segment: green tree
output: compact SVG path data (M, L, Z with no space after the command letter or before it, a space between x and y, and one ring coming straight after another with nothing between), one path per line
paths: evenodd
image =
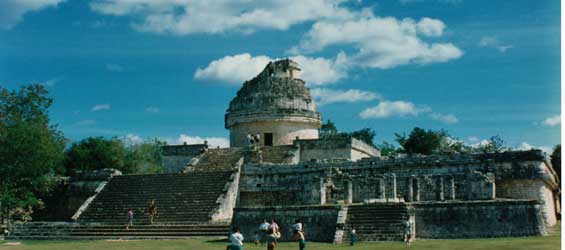
M61 131L58 130L56 125L50 124L48 111L54 100L48 96L48 92L42 85L32 84L21 87L18 91L13 91L0 87L0 206L3 213L18 210L31 211L31 208L40 204L40 200L36 197L36 193L46 191L49 187L51 176L62 169L60 168L64 155L65 140Z
M445 142L449 138L449 134L444 130L437 131L429 130L425 130L418 127L415 127L411 132L409 136L403 135L396 133L395 132L396 140L402 148L405 153L412 154L418 154L429 155L435 153L442 153L441 149Z
M373 141L375 137L376 133L369 128L363 128L363 129L355 131L348 133L351 137L358 139L362 141L371 146L376 147L376 146Z
M555 146L551 155L550 158L554 171L557 173L559 180L561 179L561 144L559 144Z
M338 131L335 125L332 121L328 119L326 123L322 124L321 128L319 130L320 137L323 138L332 137L337 135L338 133Z
M163 173L162 152L162 147L167 143L155 139L153 140L145 141L141 143L132 144L127 147L127 153L124 160L125 164L125 168L129 171L133 173L149 174L152 173Z
M79 171L88 171L106 168L114 168L126 173L132 172L131 166L125 166L125 159L127 152L123 141L116 138L107 139L102 137L90 137L78 142L73 143L69 149L65 153L65 164L64 164L68 174L69 174Z
M512 149L506 146L505 145L505 141L498 135L494 135L489 138L486 143L484 143L478 146L475 150L478 153L497 153L509 150L511 150Z
M394 156L398 154L399 152L399 148L398 148L392 144L386 141L381 142L383 143L377 145L376 147L378 148L381 153L381 156Z

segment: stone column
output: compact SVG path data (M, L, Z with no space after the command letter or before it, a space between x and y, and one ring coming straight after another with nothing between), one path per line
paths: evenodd
M436 182L436 199L439 201L443 201L445 200L444 191L444 177L442 176L438 176Z
M413 200L416 201L420 201L420 186L419 179L420 178L416 177L414 179L413 189L415 190L414 192L414 196Z
M346 193L345 202L349 204L353 203L353 181L351 180L347 180L346 183Z
M379 178L378 181L379 195L379 199L386 199L386 186L385 179L383 178Z
M456 199L455 186L455 178L454 176L450 176L448 184L448 192L449 198L450 200L454 200Z
M414 192L413 187L413 177L408 177L406 180L407 184L406 199L407 202L409 202L413 201Z
M394 174L391 175L392 178L391 183L392 181L391 193L391 197L393 200L394 202L397 198L397 194L396 181L396 175Z
M320 204L326 204L326 187L324 182L324 178L320 178L319 182L320 198Z

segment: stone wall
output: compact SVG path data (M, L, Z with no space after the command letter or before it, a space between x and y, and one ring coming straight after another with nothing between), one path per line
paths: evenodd
M297 118L297 121L284 121L276 120L270 121L266 120L262 121L257 121L242 123L230 127L230 147L241 147L246 145L246 138L248 133L254 134L261 133L261 145L265 145L265 133L273 133L273 146L284 145L292 145L296 137L308 139L318 139L318 132L319 124L308 120L303 121ZM280 118L283 119L289 119L285 118Z
M217 201L218 206L213 212L211 218L211 222L228 222L232 219L233 215L233 210L236 206L239 192L239 187L241 168L243 161L242 157L236 164L236 170L230 177L229 181L225 185L224 189Z
M335 138L311 139L303 139L295 140L295 145L300 145L300 161L306 162L314 160L323 160L340 159L354 161L364 158L380 156L380 152L372 146L366 144L358 139L346 137L337 137Z
M113 169L100 169L102 170L79 172L74 174L73 176L58 183L56 187L50 193L41 195L40 198L45 202L45 206L41 209L37 210L33 216L34 221L70 221L72 217L83 204L91 197L96 194L100 185L108 181L116 175L121 175L120 171Z
M423 201L478 200L492 200L497 198L534 199L542 202L548 225L555 223L555 208L551 197L557 188L556 183L548 170L549 166L540 157L537 162L530 158L536 156L537 152L517 152L513 154L506 154L505 158L489 155L465 155L393 158L366 158L356 162L344 161L310 162L302 162L298 164L246 164L242 175L240 203L246 206L297 205L312 205L345 201L351 197L352 202L363 202L368 200L417 202ZM545 185L543 190L539 187L528 194L521 193L509 194L507 190L514 189L506 187L509 180L515 180L515 186L530 180L536 180ZM308 150L309 145L316 149L317 140L312 140L313 145L305 144L301 149ZM351 184L351 196L349 189Z
M497 197L502 198L527 199L534 199L540 201L541 211L546 225L551 226L555 225L557 221L555 209L555 197L549 186L542 180L501 180L496 183L497 188L496 193Z
M339 206L279 206L277 207L235 208L234 215L232 222L232 226L236 226L240 228L243 235L247 242L252 242L260 224L265 219L269 220L275 219L280 227L281 233L281 237L280 241L294 241L291 226L297 218L304 221L304 230L307 241L326 242L333 242L335 234L338 215L340 208Z
M416 234L417 238L470 238L493 237L525 236L546 235L546 229L541 215L539 203L535 201L521 200L514 200L512 201L469 201L447 202L419 203L413 204L416 210Z
M247 205L267 206L279 204L290 205L311 205L344 201L349 196L353 202L361 202L378 199L384 201L431 201L493 199L495 190L492 175L488 173L490 167L475 161L455 163L445 166L420 166L408 167L403 165L391 164L387 166L371 165L367 161L355 162L345 162L320 163L312 162L305 162L295 165L246 165L242 176L240 203ZM349 195L349 185L351 185L351 195Z

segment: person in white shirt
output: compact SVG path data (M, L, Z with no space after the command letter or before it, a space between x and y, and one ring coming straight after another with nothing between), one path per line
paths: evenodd
M265 244L268 230L270 225L267 221L268 220L264 220L263 223L261 223L259 227L260 233L260 245L263 246Z
M296 223L291 225L291 226L295 232L296 234L296 231L303 231L303 223L301 219L296 219L295 222Z
M237 227L236 226L233 230L233 234L230 235L229 239L231 243L229 247L227 248L230 250L243 250L243 244L244 238L242 234L240 233L240 229Z

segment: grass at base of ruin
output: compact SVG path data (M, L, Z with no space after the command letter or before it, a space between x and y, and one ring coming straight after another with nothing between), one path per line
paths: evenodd
M419 240L408 246L399 242L376 242L360 243L351 248L348 244L337 245L326 243L318 243L308 242L307 250L336 250L349 249L362 250L385 249L389 250L404 249L433 250L443 249L456 250L470 250L483 249L496 250L500 249L515 250L529 250L533 249L540 250L556 250L561 249L561 234L560 225L551 229L555 231L546 237L491 238L485 239L430 240ZM2 246L1 244L10 241L0 241L0 249L19 250L73 250L77 249L84 250L97 250L101 249L106 250L137 250L141 249L162 250L224 250L227 243L207 238L196 238L187 240L150 240L114 241L24 241L18 246ZM286 242L280 244L277 249L281 250L288 249L298 249L298 244L293 242ZM244 250L257 250L266 248L247 243Z

